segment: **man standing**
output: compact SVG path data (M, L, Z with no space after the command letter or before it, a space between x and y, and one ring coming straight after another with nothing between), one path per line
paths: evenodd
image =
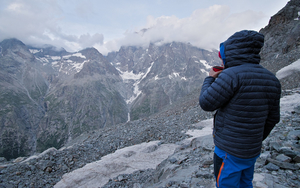
M212 111L217 110L214 119L214 125L213 134L215 146L214 163L214 171L216 179L216 186L221 188L234 187L239 187L244 188L253 187L252 183L254 171L254 165L261 152L262 141L267 137L273 128L280 120L280 111L279 106L281 91L281 85L277 78L270 72L260 65L260 51L264 43L264 36L256 31L242 30L244 31L237 32L220 45L220 51L219 56L222 58L224 70L216 72L212 69L204 81L199 99L199 103L202 109L206 111Z

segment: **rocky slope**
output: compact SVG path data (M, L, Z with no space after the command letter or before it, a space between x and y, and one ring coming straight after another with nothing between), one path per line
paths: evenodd
M162 144L172 143L178 145L176 151L154 169L149 169L139 170L131 174L120 174L109 181L104 187L213 187L214 183L212 161L213 148L211 136L194 139L191 143L181 142L190 136L184 133L192 129L201 129L201 124L199 127L199 121L205 119L213 117L211 113L204 113L198 105L195 95L182 101L182 103L173 104L173 110L167 110L160 114L147 118L130 122L116 127L104 128L98 131L94 131L80 136L69 146L64 147L59 150L52 148L38 155L27 158L19 158L13 161L8 162L2 161L0 168L0 186L5 187L52 187L61 180L62 175L80 168L89 163L99 160L106 155L124 147L157 140ZM272 132L269 138L265 140L261 155L256 167L255 183L256 187L300 187L299 161L300 147L299 148L300 103L295 102L300 95L299 89L284 92L286 96L293 96L290 103L284 103L281 121ZM290 108L291 102L298 108ZM108 168L115 168L113 165ZM117 168L115 171L121 170Z
M207 75L207 72L211 66L221 64L220 60L217 55L217 51L213 51L211 52L194 47L189 44L175 42L161 45L151 44L146 48L138 47L123 47L117 52L113 52L108 54L107 58L120 72L125 84L125 88L126 93L121 92L126 100L130 111L130 119L134 120L145 117L158 112L162 110L165 106L170 105L199 87L199 85Z
M41 118L44 115L45 111L40 102L43 96L47 93L48 87L48 81L43 77L43 73L37 70L39 66L39 62L35 60L35 57L31 54L26 46L22 42L15 39L7 40L0 43L1 48L0 63L1 68L0 73L1 80L0 87L1 96L0 94L1 108L0 114L1 120L1 147L0 151L1 155L9 159L10 158L28 154L27 151L35 151L36 145L37 145L36 138L38 126Z
M101 129L95 130L90 130L71 140L61 149L52 148L38 155L27 158L20 158L10 161L0 158L0 187L52 187L61 180L63 174L82 167L88 163L96 161L118 149L146 142L158 140L162 143L169 143L178 144L179 148L173 154L154 169L139 170L131 174L123 174L111 179L104 187L212 187L214 183L212 172L212 145L208 145L210 138L206 138L204 147L200 138L193 141L189 144L181 144L184 139L190 137L184 133L190 129L201 129L196 123L212 117L212 113L203 112L198 105L199 85L197 89L193 90L183 98L173 100L172 95L167 95L171 101L171 105L160 107L161 112L148 117L126 123L128 110L123 114L124 122L115 126L105 126ZM101 88L93 84L99 79L112 94L115 88L121 89L120 83L124 82L128 84L123 89L135 84L137 91L142 91L142 95L138 97L141 93L131 90L120 92L117 96L121 96L128 100L133 96L140 104L144 104L143 95L150 101L152 95L168 94L164 92L143 90L146 85L150 86L156 78L172 77L172 74L181 79L184 71L179 74L173 74L180 70L174 64L172 71L168 72L168 66L155 69L152 60L143 61L147 64L140 69L137 63L125 63L123 67L117 59L122 57L118 53L113 54L105 59L91 48L88 53L84 52L70 54L62 50L59 59L51 49L43 51L31 48L31 53L19 40L9 44L4 40L1 44L1 68L0 73L1 81L1 103L2 127L8 128L11 122L25 122L26 128L19 127L20 131L16 135L13 129L6 129L2 144L9 140L13 145L6 145L15 148L16 153L20 154L25 147L13 141L21 138L22 133L28 130L37 131L41 126L39 118L45 115L62 118L67 117L62 120L58 119L50 119L59 128L65 125L71 133L76 131L70 112L80 112L91 113L90 108L84 108L80 102L84 96L92 97L95 93L85 92L86 86L90 87ZM281 121L264 143L261 156L257 163L254 183L256 187L299 187L299 107L297 102L299 98L299 89L292 89L299 87L299 69L292 67L286 76L280 78L283 88L283 96L294 97L289 106L297 104L291 109L282 111ZM262 64L274 73L286 66L298 62L299 47L297 31L299 24L299 0L292 0L270 20L270 24L260 31L266 35L266 44L262 52ZM181 44L174 43L165 46L168 51L156 59L176 58L175 49L179 49ZM140 51L147 52L147 49L132 48L132 53L126 54L131 47L123 47L123 57L135 57L139 60L142 56L134 53ZM37 147L38 143L33 135L29 134L28 139L32 147ZM107 91L102 87L100 98L104 97L106 102L111 95L101 93ZM44 104L44 92L58 101L53 103L50 97ZM204 66L202 58L197 57L194 62L199 62L197 68ZM56 127L43 127L50 135ZM79 120L85 122L94 122L83 115ZM164 86L175 83L168 81L158 86L164 89ZM104 114L113 114L108 105ZM125 73L132 73L133 79L128 79ZM98 78L107 72L111 73L104 78ZM70 137L62 137L69 132L56 136L65 139ZM65 103L62 96L68 96L69 100ZM70 75L65 73L67 69L74 72ZM98 60L93 61L87 58L88 55ZM119 103L126 108L126 100ZM131 110L138 106L131 102ZM16 101L14 96L25 96ZM282 30L275 29L277 23ZM110 62L118 68L116 72ZM144 113L140 113L137 117L142 117ZM290 48L286 48L285 44L289 44ZM51 89L43 89L47 85ZM178 47L172 49L173 44ZM1 70L8 72L9 76ZM97 109L102 109L100 104ZM126 69L130 65L132 69ZM58 79L60 74L62 80ZM91 103L92 99L86 102Z
M53 46L35 47L27 46L17 39L8 39L0 42L0 78L1 96L0 116L1 122L0 141L0 155L8 159L31 155L37 152L41 152L51 147L59 148L71 141L84 132L95 130L108 126L114 126L120 123L145 117L160 111L166 106L175 102L199 87L198 83L202 82L211 66L220 63L215 51L210 52L182 43L175 43L160 45L150 44L148 48L128 47L123 47L117 52L112 53L105 57L92 47L75 53L70 53L62 49L57 49Z
M105 127L97 131L93 131L82 135L73 141L69 147L62 148L59 150L52 148L37 156L33 156L29 158L19 158L13 161L1 163L0 181L0 185L5 187L9 186L30 187L51 187L61 179L62 175L66 173L82 167L86 164L100 159L104 156L117 150L124 147L151 141L159 140L163 143L175 143L189 137L183 133L194 127L194 123L211 116L211 113L202 113L202 111L198 106L197 101L192 95L190 99L185 99L185 103L176 103L172 111L168 110L163 113L153 117L137 120L111 127Z
M86 49L76 53L69 53L62 49L55 49L54 47L36 48L28 47L20 41L16 39L8 39L0 42L0 75L1 79L0 84L0 116L1 122L0 141L0 155L8 159L31 155L36 152L40 152L51 147L60 147L68 141L73 139L85 131L97 129L107 126L115 125L127 121L128 115L128 111L127 106L123 98L117 90L118 86L122 81L117 70L94 48Z
M178 146L176 151L154 169L139 170L131 174L120 174L108 182L103 188L130 187L142 187L153 188L158 187L165 188L169 187L180 188L197 188L195 187L211 188L215 187L215 181L213 173L213 151L214 147L213 143L212 136L206 136L194 139L187 145ZM284 188L289 187L300 187L300 147L299 143L300 133L299 129L300 121L300 105L283 116L281 121L272 132L272 134L264 141L263 145L262 152L256 163L253 185L257 188L278 187ZM298 92L297 97L300 96Z

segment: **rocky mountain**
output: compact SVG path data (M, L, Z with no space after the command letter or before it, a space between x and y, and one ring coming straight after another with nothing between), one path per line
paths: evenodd
M275 73L283 67L290 65L297 61L300 57L300 18L300 0L290 0L287 5L271 18L268 25L259 32L265 35L265 43L263 48L261 54L262 59L261 64L269 70ZM290 88L300 87L300 82L295 81L300 79L299 69L295 68L293 74L284 75L284 77L280 76L281 81L283 89L292 89Z
M0 109L1 126L0 139L0 155L8 159L24 156L40 152L50 147L60 147L68 141L73 139L85 131L97 129L118 124L127 121L128 115L127 105L117 89L122 82L119 72L94 48L90 48L74 53L69 53L62 49L55 49L55 47L35 48L27 46L17 39L9 39L0 42L0 64L1 68L0 73L1 80Z
M1 101L0 105L1 125L1 144L7 143L5 152L9 153L8 147L14 148L15 155L5 156L12 158L31 149L26 144L40 148L47 148L49 142L57 148L51 148L40 154L8 161L4 157L0 158L0 187L49 187L58 186L64 175L81 168L89 163L97 161L120 149L146 142L156 141L157 144L142 151L150 156L164 144L178 145L174 153L157 165L156 169L144 169L111 177L102 187L213 187L214 182L212 161L213 147L210 137L200 138L184 142L190 136L185 133L192 129L203 131L202 120L212 118L213 114L202 111L198 104L198 98L202 81L209 67L218 63L216 52L209 52L195 48L187 44L177 43L158 45L150 44L148 48L132 47L123 47L118 51L104 57L94 49L88 49L75 53L71 53L51 47L37 48L28 47L18 40L13 39L0 42L0 73ZM265 35L265 45L261 53L262 60L261 64L279 76L283 89L281 102L282 108L281 120L263 144L262 152L255 169L255 187L300 187L299 163L300 150L299 143L299 65L299 35L297 35L299 24L300 0L291 0L286 6L271 18L269 25L259 31ZM191 92L187 94L183 93L181 98L174 93L168 91L175 87L183 87ZM124 168L116 164L112 164L105 167L117 173ZM197 78L189 77L189 71L197 71L194 76L202 70L204 75ZM120 157L128 159L136 155L137 151L130 151ZM163 99L167 99L167 105L157 104L155 96L159 96ZM76 186L84 185L85 180L75 179ZM93 180L98 174L87 172ZM98 127L94 131L92 126L85 126L84 122ZM114 94L118 101L111 102L114 97L110 94ZM145 117L146 112L153 113L150 117ZM118 104L117 113L112 104ZM102 113L93 114L95 108ZM287 97L291 97L290 103L286 103ZM90 115L102 123L96 123ZM45 135L37 134L42 129ZM127 122L129 113L132 121ZM86 129L82 134L76 131ZM24 142L14 142L22 138ZM64 145L60 150L58 145ZM188 70L189 66L195 68ZM159 113L154 113L159 109ZM101 114L101 118L96 116Z
M148 48L136 47L123 47L117 52L108 53L107 59L117 68L125 84L125 89L126 93L121 92L129 107L130 111L130 120L136 120L161 111L164 107L173 103L190 93L194 90L199 88L199 85L207 75L207 71L214 65L219 65L222 63L216 54L219 51L208 51L194 47L189 44L175 42L161 45L150 44Z
M17 39L8 39L0 42L0 63L1 69L0 76L1 96L0 116L1 120L0 145L0 155L8 159L30 155L44 150L50 147L59 148L71 141L82 133L91 130L96 130L108 126L113 126L131 120L147 117L162 110L166 106L175 102L195 90L207 75L207 71L213 65L221 63L216 55L217 51L211 52L194 47L189 44L175 43L160 45L150 44L148 48L134 47L122 47L118 52L114 52L105 57L94 48L89 48L73 53L47 45L40 47L27 46Z
M48 87L48 81L43 76L41 71L37 71L37 67L40 67L39 62L36 61L34 56L22 42L15 39L7 40L0 43L1 49L0 64L1 68L0 73L1 80L0 84L1 90L1 149L1 156L5 156L7 158L16 157L20 155L26 155L28 150L35 150L37 144L36 141L36 135L40 120L45 111L40 103L43 96L47 93Z

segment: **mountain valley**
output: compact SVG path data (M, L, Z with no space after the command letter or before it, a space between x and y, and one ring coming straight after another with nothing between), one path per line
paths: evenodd
M209 51L197 48L187 43L174 42L160 45L150 44L147 48L130 46L124 46L118 51L104 56L93 47L72 53L51 46L37 47L28 46L16 39L8 39L0 42L0 117L1 121L0 144L0 187L59 187L67 175L89 164L100 160L106 156L126 147L157 141L158 145L147 151L149 155L163 144L173 144L178 145L177 149L153 169L138 170L129 174L120 174L110 178L103 187L214 187L212 160L213 148L211 137L199 138L184 142L192 136L185 134L190 130L204 130L200 122L212 119L213 113L204 111L199 107L198 100L202 83L211 67L221 63L216 50ZM259 31L265 35L265 44L261 52L261 64L275 74L282 83L281 120L269 137L263 144L262 153L256 166L255 187L300 187L299 163L300 152L299 141L299 122L300 39L299 30L300 0L291 0L288 4L270 19L269 25ZM126 153L126 158L134 156L136 152ZM120 170L117 165L108 167L116 171ZM290 102L286 103L286 97L291 97ZM77 186L81 185L78 179Z

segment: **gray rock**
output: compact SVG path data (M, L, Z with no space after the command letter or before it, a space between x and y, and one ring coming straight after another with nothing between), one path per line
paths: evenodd
M189 188L189 187L186 183L182 183L178 186L180 186L180 188Z
M279 149L279 153L281 153L289 157L293 158L297 155L297 151L294 150L290 147L282 147Z
M272 163L278 166L283 169L292 170L298 170L299 168L299 166L295 165L290 163L282 162L272 159L268 158L267 160Z
M206 158L203 162L203 165L212 165L213 163L213 159L209 158L207 160Z
M300 106L296 106L298 107L294 107L294 109L295 113L296 113L300 114ZM296 119L298 120L294 120L297 121L299 123L300 123L300 119Z
M191 143L192 147L195 148L202 147L204 149L211 151L213 151L214 147L213 139L212 135L208 135L206 136L205 136L193 139Z
M266 170L267 169L270 171L275 171L279 170L279 167L276 165L272 163L268 163L266 166Z
M293 161L297 163L300 163L300 155L299 154L293 158Z
M261 165L265 165L266 163L267 158L270 158L271 156L271 152L270 151L266 151L262 153L261 153L259 158L258 158L256 163L260 163Z
M2 157L0 157L0 163L6 162L7 161L6 158Z
M287 136L288 139L293 140L299 140L300 138L300 130L296 130L294 131L290 131L288 135Z
M134 183L133 186L133 188L142 188L142 185L139 183Z
M173 157L169 159L169 162L173 164L177 162L177 159Z
M269 148L270 146L271 150L275 150L279 152L280 148L282 148L282 143L277 141L271 141L269 144Z
M211 179L215 176L208 171L205 171L201 170L197 172L196 175L197 178L201 177L207 179Z
M123 181L127 179L125 178L121 175L119 176L118 177L118 181Z
M289 157L283 154L281 154L277 156L276 159L277 160L283 162L287 162L288 163L292 161L293 160Z

